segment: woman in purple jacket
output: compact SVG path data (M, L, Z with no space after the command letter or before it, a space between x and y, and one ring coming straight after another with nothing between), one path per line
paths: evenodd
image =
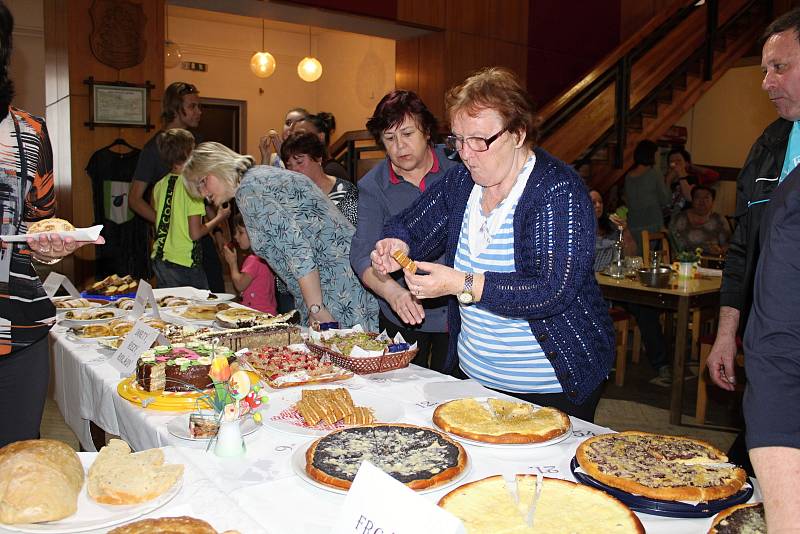
M399 249L417 262L421 274L404 273L408 286L418 299L450 296L449 312L450 338L447 367L458 365L464 373L486 386L541 405L552 406L591 422L614 354L613 327L593 273L595 222L593 208L583 182L570 167L535 146L536 130L532 100L513 74L502 68L487 68L472 76L447 94L447 109L453 131L447 142L459 153L464 164L453 168L403 213L388 221L371 257L375 270L385 274L401 268L391 255ZM444 253L444 265L427 261Z

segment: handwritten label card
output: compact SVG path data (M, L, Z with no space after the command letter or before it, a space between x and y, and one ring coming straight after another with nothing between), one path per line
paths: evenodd
M47 277L43 283L43 287L48 297L52 298L57 292L59 288L63 286L70 296L74 298L80 298L80 293L69 279L68 279L62 274L54 272L51 272Z
M131 314L135 317L139 317L144 314L146 308L149 302L151 308L151 315L158 319L161 319L157 301L154 295L152 286L146 280L140 280L137 291L133 308Z
M140 356L145 350L149 349L160 334L159 330L155 329L140 321L137 321L131 330L125 337L122 343L109 361L113 367L120 371L122 376L129 376L135 371L137 362Z
M335 534L416 534L422 532L435 532L441 534L463 534L465 530L460 520L431 501L420 495L382 471L369 462L363 461L346 498L340 515L331 532Z

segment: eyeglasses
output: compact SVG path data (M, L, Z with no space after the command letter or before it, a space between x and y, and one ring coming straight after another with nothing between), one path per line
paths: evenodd
M198 89L192 84L184 82L177 82L176 89L178 95L183 96L190 94L194 94L199 93Z
M477 136L463 137L455 135L448 135L445 140L447 147L453 150L461 151L465 145L475 152L483 152L488 150L490 145L508 130L503 129L489 138L485 138Z

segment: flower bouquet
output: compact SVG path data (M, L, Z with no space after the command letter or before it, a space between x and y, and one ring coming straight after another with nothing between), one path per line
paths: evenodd
M245 450L239 422L249 416L260 425L263 417L258 410L267 399L266 393L257 383L253 383L248 373L240 369L237 363L229 364L228 357L218 346L219 342L216 338L212 343L212 361L209 376L213 382L213 391L200 399L214 411L212 416L218 427L216 435L210 439L207 450L215 442L214 453L220 456L240 456Z
M685 278L683 279L693 278L696 267L703 250L700 246L692 250L682 250L677 253L677 259L679 263L678 268L678 274L679 278Z

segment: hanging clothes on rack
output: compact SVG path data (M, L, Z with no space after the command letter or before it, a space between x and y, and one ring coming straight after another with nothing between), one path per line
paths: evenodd
M148 238L148 228L145 221L135 216L128 206L128 195L132 179L141 150L132 145L122 138L118 138L110 144L96 151L91 157L85 169L92 182L94 218L96 224L104 224L103 235L107 243L96 248L96 276L100 279L111 274L130 275L136 278L150 278L151 272L149 263Z

